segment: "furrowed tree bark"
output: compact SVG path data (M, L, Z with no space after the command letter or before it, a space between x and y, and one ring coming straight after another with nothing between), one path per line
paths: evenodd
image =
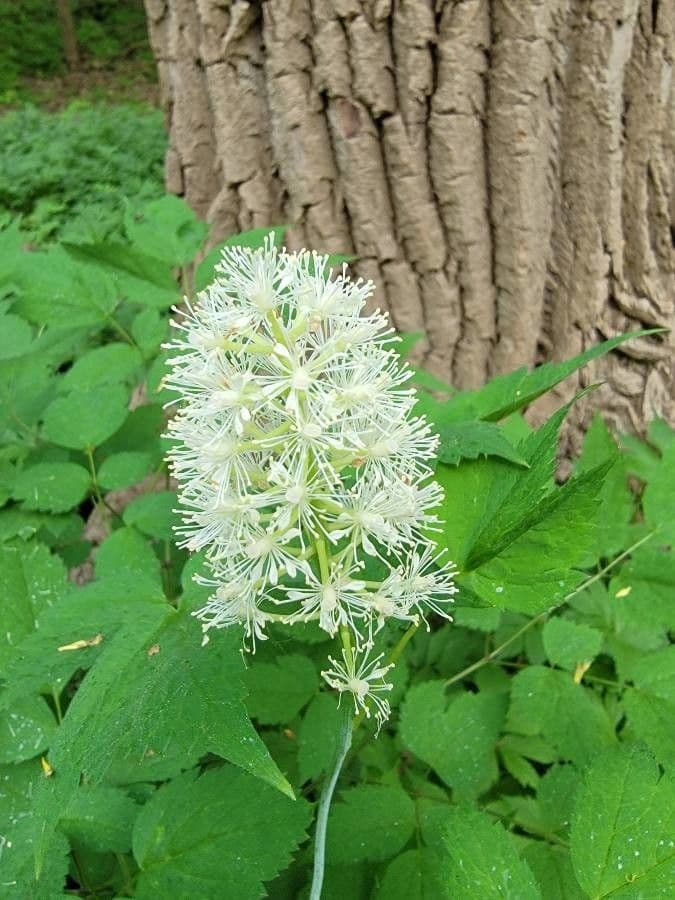
M355 272L378 283L377 300L401 331L424 330L427 338L415 348L420 362L461 389L479 386L495 374L548 359L564 359L616 333L648 326L674 327L675 309L675 4L646 0L145 0L170 134L166 168L167 186L213 224L213 241L240 230L284 222L292 224L287 244L358 255ZM655 414L675 420L673 338L668 335L640 339L580 374L578 385L604 380L600 393L574 411L578 427L598 405L617 428L638 430ZM576 387L567 382L563 392L539 404L534 416L546 414Z

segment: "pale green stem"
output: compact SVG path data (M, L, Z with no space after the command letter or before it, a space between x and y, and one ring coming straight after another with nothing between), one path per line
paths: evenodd
M325 852L328 817L335 788L347 754L351 746L352 734L352 712L349 704L345 703L342 713L342 718L335 758L331 774L324 784L319 801L315 835L313 877L309 900L320 900L324 878L325 862Z

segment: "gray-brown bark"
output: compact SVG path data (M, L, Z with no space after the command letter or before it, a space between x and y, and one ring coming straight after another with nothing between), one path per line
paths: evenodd
M493 374L546 359L566 358L606 336L648 325L673 326L675 315L675 75L675 4L648 0L293 0L145 0L170 132L166 184L214 224L214 239L239 230L281 222L292 222L288 244L358 254L357 272L379 284L378 303L389 308L394 324L403 331L424 329L428 340L418 347L428 367L461 388L478 386ZM652 415L674 416L672 337L639 340L581 377L606 380L600 401L608 417L622 427L637 427Z

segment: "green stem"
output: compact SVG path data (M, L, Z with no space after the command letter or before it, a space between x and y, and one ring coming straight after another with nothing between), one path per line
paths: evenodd
M103 496L98 482L95 464L93 456L92 448L88 448L84 451L87 458L95 497L97 504L103 506L116 518L123 522L123 518L107 501Z
M350 706L345 703L342 714L338 743L332 772L323 787L320 798L317 816L315 835L313 876L310 894L310 900L320 900L324 877L326 836L329 811L335 788L346 757L351 745L352 735L352 712Z

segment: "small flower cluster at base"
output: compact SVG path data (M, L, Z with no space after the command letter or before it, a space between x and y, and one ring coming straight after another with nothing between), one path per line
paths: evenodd
M350 636L340 664L334 661L323 677L339 692L351 691L357 709L375 708L379 726L388 714L381 656L368 662L375 636L389 619L415 624L432 611L447 618L455 590L453 565L441 562L431 549L428 535L441 525L434 510L442 501L442 489L430 478L438 441L423 416L414 416L415 392L408 385L412 372L392 347L395 338L383 313L362 314L374 285L328 271L328 257L305 251L291 253L275 248L270 238L262 249L225 248L214 283L177 314L167 386L178 394L176 415L169 421L170 467L179 484L183 523L177 530L181 547L204 552L209 575L199 579L214 590L206 605L196 613L205 629L243 625L246 646L254 650L270 622L315 622L332 637L347 629ZM369 575L369 564L384 576L374 581Z

